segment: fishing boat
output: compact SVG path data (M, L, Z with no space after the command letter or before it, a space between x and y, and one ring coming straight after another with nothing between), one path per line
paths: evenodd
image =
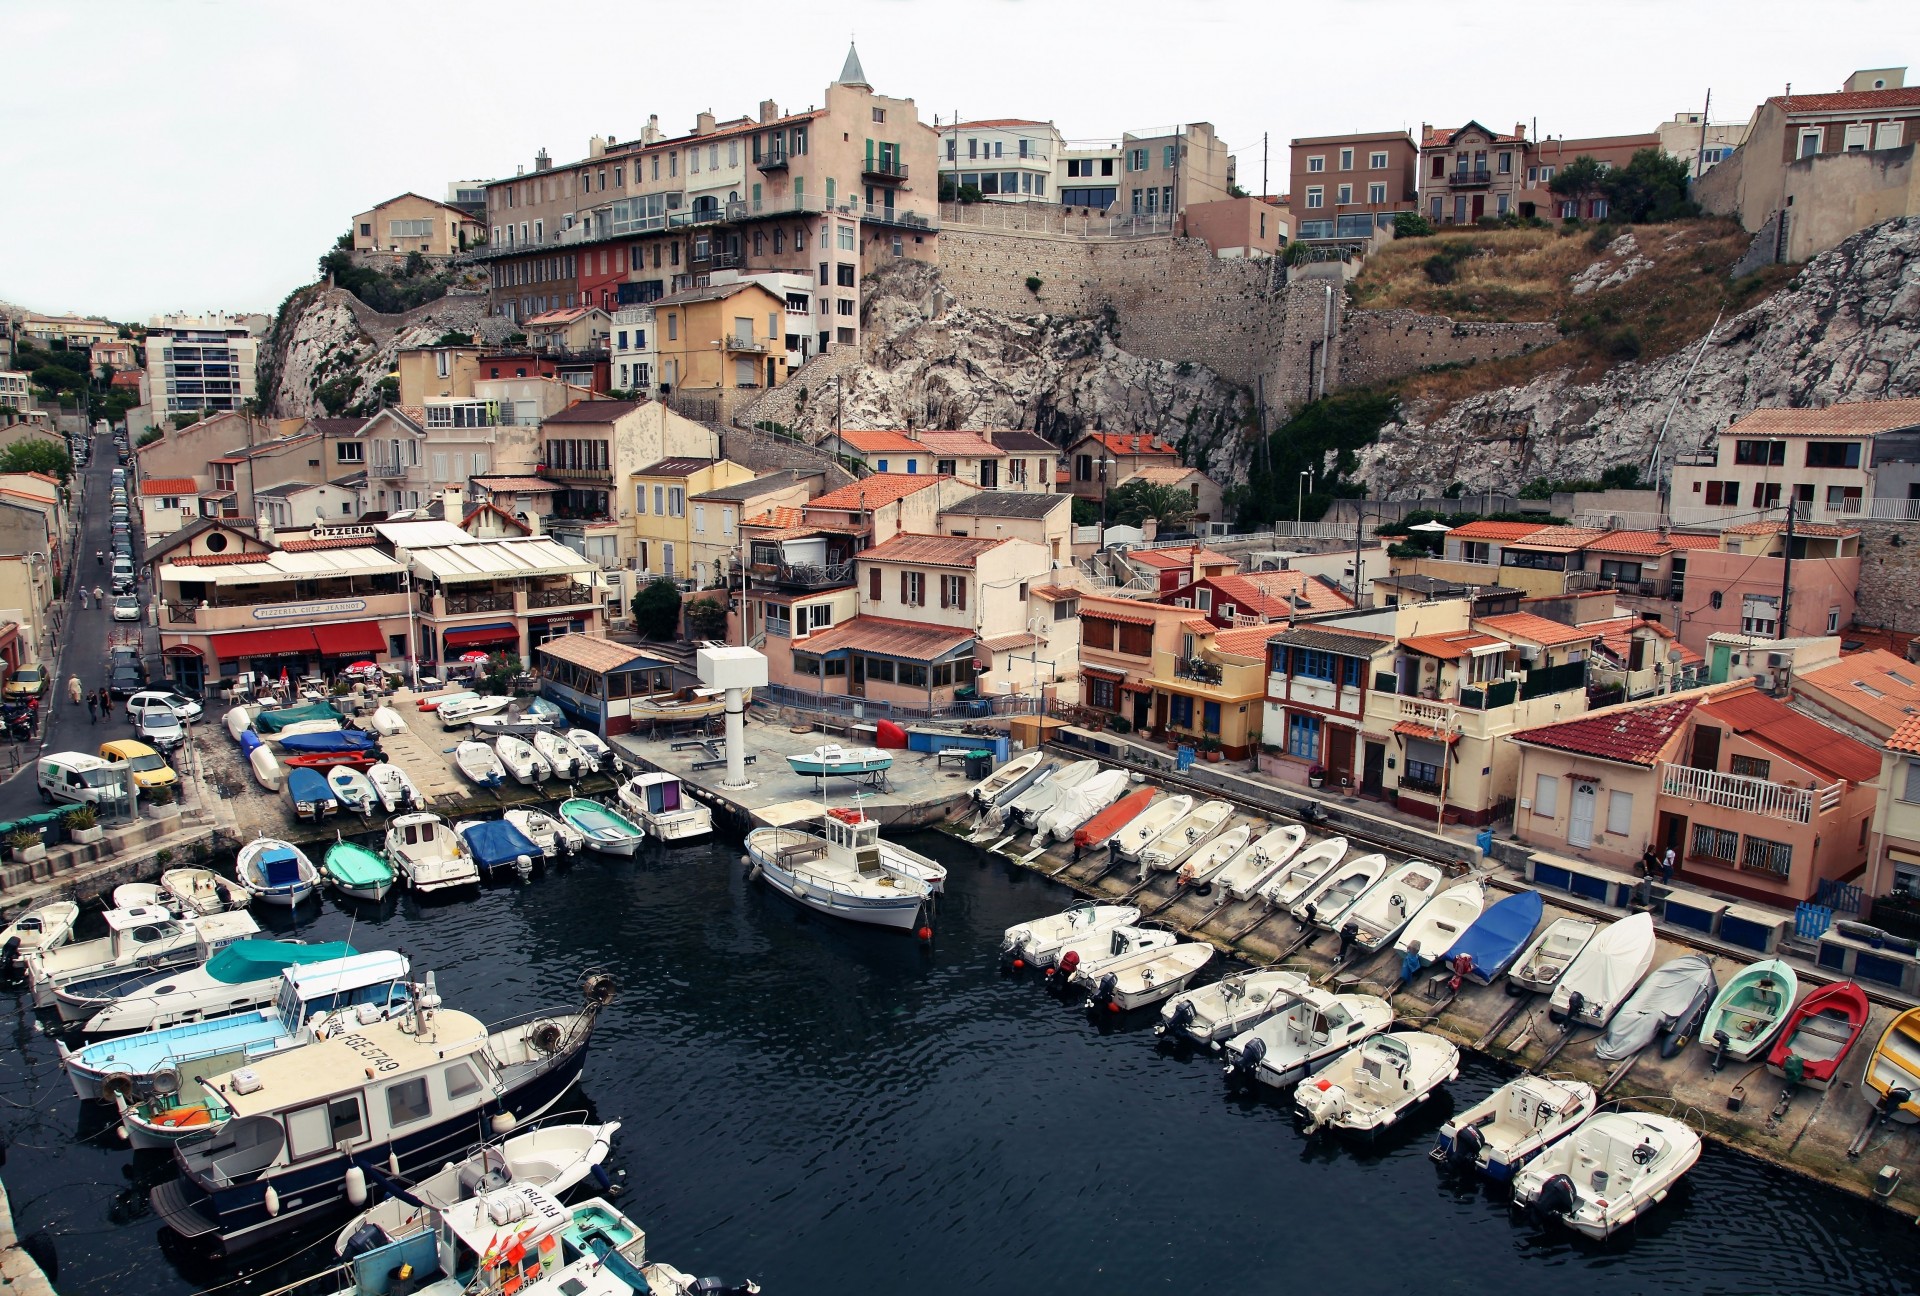
M1062 792L1054 805L1036 817L1032 845L1038 849L1050 840L1071 841L1083 848L1089 843L1098 844L1144 808L1156 793L1154 789L1142 788L1129 792L1129 774L1123 769L1106 769L1098 772L1081 783Z
M1351 843L1342 836L1320 841L1291 858L1260 887L1258 893L1272 908L1289 910L1325 881L1329 873L1343 861Z
M534 785L552 776L552 768L530 743L515 735L501 735L493 740L494 749L506 771L515 781L523 785Z
M1073 942L1136 923L1141 915L1136 906L1103 904L1084 900L1059 913L1021 923L1007 929L1003 935L1002 959L1016 971L1030 964L1040 968L1052 966L1061 950Z
M144 907L158 907L173 910L171 900L157 883L125 883L114 887L110 895L111 908L126 909Z
M1766 1063L1769 1073L1818 1089L1828 1088L1839 1066L1860 1037L1871 1014L1871 1005L1862 989L1851 981L1824 986L1809 993L1789 1014L1780 1035L1768 1053Z
M638 775L619 786L617 795L621 804L651 838L668 843L694 840L712 835L713 825L711 810L705 804L688 796L679 778L667 772L651 772Z
M79 915L79 904L69 901L58 901L40 905L26 911L0 932L0 961L4 961L13 979L24 973L25 963L29 956L58 949L70 939Z
M1544 912L1544 903L1538 892L1527 890L1508 896L1487 907L1442 955L1442 961L1453 967L1467 979L1481 985L1489 985L1507 972L1530 939Z
M581 834L587 847L599 853L624 856L632 856L644 838L643 830L618 812L600 802L585 798L573 798L562 802L557 811L562 822Z
M1471 1168L1492 1181L1505 1182L1550 1146L1573 1131L1594 1112L1598 1098L1592 1085L1580 1081L1523 1074L1501 1086L1485 1099L1442 1125L1431 1159L1455 1169Z
M891 753L876 747L847 748L830 742L802 755L788 755L786 759L795 774L817 778L829 776L862 776L890 769L893 758Z
M380 800L383 810L390 814L400 811L414 809L424 804L417 788L405 771L394 765L382 762L365 772Z
M1469 878L1441 891L1417 911L1395 939L1394 949L1401 954L1416 954L1428 964L1451 948L1465 931L1478 919L1485 907L1486 885L1480 878Z
M540 713L523 712L502 712L474 717L469 723L475 736L490 739L506 733L530 739L542 732L552 732L564 727L564 720Z
M328 848L319 869L322 877L343 895L353 899L379 903L395 884L397 875L392 865L378 853L362 845L341 839Z
M1210 800L1200 804L1171 828L1164 832L1139 853L1144 867L1159 871L1171 871L1187 854L1212 837L1233 815L1233 805L1223 800Z
M455 763L465 777L481 787L492 789L500 787L505 782L506 770L494 748L483 742L469 739L459 743L454 750Z
M1339 994L1309 986L1283 1008L1245 1032L1230 1039L1224 1047L1225 1073L1230 1085L1256 1081L1277 1089L1292 1086L1319 1070L1348 1049L1392 1025L1393 1010L1386 1000L1371 994Z
M286 770L286 789L297 819L316 822L332 816L338 809L338 797L321 772L302 767L294 767Z
M1389 871L1391 865L1384 854L1375 853L1346 860L1325 874L1320 881L1303 893L1290 909L1292 916L1303 925L1334 931L1348 909Z
M566 729L566 737L587 763L589 773L610 772L613 758L612 750L599 736L588 730L576 728Z
M1333 921L1344 938L1361 950L1372 952L1385 948L1433 898L1445 877L1442 866L1427 861L1410 859L1384 875Z
M585 846L585 836L580 831L541 811L527 808L506 810L503 817L541 848L546 858L553 859L563 854L572 856Z
M1252 824L1241 824L1191 849L1176 870L1179 885L1183 887L1209 887L1224 869L1247 850L1252 833Z
M1016 826L1032 826L1066 794L1101 773L1104 767L1096 760L1082 760L1070 763L1045 774L1010 801L1004 801L996 805L994 812L1003 823Z
M326 771L343 766L367 771L380 762L381 754L376 751L329 751L316 753L295 753L281 757L281 763L290 769L304 769L314 771Z
M422 893L479 884L479 871L463 842L444 820L432 813L410 813L394 818L385 834L385 852L387 858L410 888Z
M1553 990L1568 969L1599 931L1599 924L1586 919L1562 917L1549 924L1521 955L1508 975L1511 992L1548 992Z
M629 707L635 723L677 723L708 719L723 714L725 707L725 690L695 687L685 688L634 697ZM743 706L751 701L751 689L743 691Z
M1089 1009L1118 1013L1156 1004L1183 990L1216 954L1212 945L1202 942L1177 942L1162 949L1142 949L1110 962L1097 971L1081 966L1072 980L1089 992Z
M1124 860L1138 860L1146 849L1164 834L1174 829L1192 813L1195 801L1191 795L1179 794L1155 802L1122 826L1111 838L1109 844L1116 856Z
M1295 1088L1295 1113L1309 1134L1328 1128L1355 1134L1374 1134L1388 1128L1459 1073L1459 1049L1452 1042L1426 1031L1379 1033L1330 1063L1311 1081Z
M366 752L377 747L377 740L371 735L358 731L336 730L317 733L299 733L285 732L277 739L283 752L301 754L324 754Z
M451 731L464 727L475 718L495 714L505 710L510 703L510 699L502 696L473 695L469 697L441 703L436 710L436 714L444 729Z
M1208 986L1185 992L1165 1002L1155 1029L1156 1035L1173 1036L1217 1049L1228 1039L1243 1033L1280 1010L1313 984L1307 975L1286 969L1266 969L1247 973L1235 972Z
M1879 1096L1878 1107L1889 1111L1890 1118L1908 1125L1920 1120L1920 1009L1908 1009L1895 1017L1880 1038L1867 1065L1865 1079L1867 1086Z
M501 869L511 870L522 882L530 878L534 860L545 857L540 848L510 823L503 820L464 820L454 824L454 830L464 842L474 862L489 877Z
M182 966L203 964L226 945L256 934L260 927L245 911L182 919L162 908L148 907L134 910L109 910L104 914L107 935L86 941L70 941L55 948L26 954L26 973L36 1008L61 1007L63 1019L82 1023L97 1011L99 1004L152 982Z
M230 987L238 997L253 999L248 1009L161 1026L141 1033L100 1040L74 1051L58 1046L72 1089L83 1102L154 1093L155 1076L164 1069L174 1073L165 1086L175 1092L181 1068L230 1070L303 1045L338 1028L346 1033L382 1018L408 1001L407 959L393 952L360 954L341 944L323 947L332 957L302 965L287 963L271 977L267 993L259 999L253 986ZM252 976L258 969L243 957L234 974Z
M157 1094L137 1102L117 1097L122 1129L130 1147L136 1150L169 1150L182 1139L198 1133L205 1133L224 1125L231 1114L216 1092L202 1085L195 1078L182 1078L182 1089L173 1093Z
M1012 801L1041 776L1044 753L1040 748L1035 748L1002 764L972 788L969 794L975 806L984 811L993 809L999 803Z
M202 965L173 970L161 978L107 1002L84 1021L84 1034L95 1037L143 1032L243 1012L271 1004L279 989L281 972L286 968L348 956L356 951L343 943L310 944L272 939L242 939L223 947Z
M1224 866L1213 878L1213 884L1238 902L1250 899L1299 853L1306 840L1305 829L1297 825L1281 825L1270 828Z
M320 880L317 871L307 856L299 848L279 839L260 837L242 847L236 861L236 873L241 885L255 898L267 904L289 907L299 904L315 892Z
M1514 1200L1595 1240L1605 1239L1659 1203L1701 1156L1701 1138L1679 1120L1666 1116L1623 1110L1600 1113L1588 1118L1568 1137L1548 1148L1514 1177Z
M542 729L533 733L529 739L536 753L544 760L554 776L566 782L577 782L586 772L584 760L580 753L564 735L547 729Z
M326 778L341 805L357 814L369 817L379 804L379 797L368 775L357 768L342 765L329 769Z
M170 869L162 874L160 885L171 905L180 912L207 915L247 907L252 896L238 883L204 868L187 867Z
M430 1173L465 1150L483 1120L502 1131L551 1111L577 1081L598 1014L614 996L611 978L591 976L581 1008L530 1014L491 1029L468 1014L440 1007L431 991L415 995L406 1013L266 1058L236 1071L209 1076L232 1113L223 1127L181 1140L172 1151L179 1176L154 1187L148 1198L162 1223L199 1247L234 1257L295 1231L321 1226L346 1211L351 1169L384 1161L388 1173L405 1177Z
M399 712L390 707L382 705L374 710L369 720L375 732L383 736L393 736L407 731L408 726Z
M753 877L764 877L776 890L813 910L858 922L901 930L925 929L924 913L934 889L924 880L894 863L882 848L879 823L865 816L859 807L833 807L822 820L822 836L787 827L762 827L749 832L746 843Z
M1700 1031L1701 1043L1713 1053L1713 1069L1719 1070L1728 1059L1744 1064L1765 1051L1785 1021L1798 994L1798 977L1790 965L1779 959L1765 959L1749 965L1735 974L1710 1005Z
M1556 1025L1583 1024L1604 1028L1650 968L1656 942L1651 916L1642 912L1609 924L1587 944L1554 986L1549 1003L1549 1017Z
M1170 948L1179 941L1173 932L1135 926L1124 926L1070 941L1062 947L1056 966L1045 973L1058 990L1074 983L1078 972L1087 971L1097 976L1109 966L1141 952Z
M1691 1041L1718 989L1710 960L1702 954L1687 954L1669 961L1650 973L1620 1007L1595 1049L1596 1056L1606 1062L1624 1061L1659 1039L1661 1058L1673 1058Z

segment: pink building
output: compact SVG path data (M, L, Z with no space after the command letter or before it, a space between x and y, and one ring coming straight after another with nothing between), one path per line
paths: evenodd
M1837 634L1854 620L1860 569L1860 531L1854 527L1796 522L1791 577L1792 590L1782 626L1782 588L1787 575L1785 523L1769 521L1733 527L1723 532L1719 549L1695 549L1689 553L1678 628L1681 645L1704 655L1710 634L1733 633L1770 637L1797 638Z

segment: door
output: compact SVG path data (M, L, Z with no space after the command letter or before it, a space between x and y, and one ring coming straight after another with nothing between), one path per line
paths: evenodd
M865 657L857 653L852 655L848 679L849 679L848 692L850 696L865 697Z
M1383 744L1368 741L1364 746L1361 790L1368 795L1379 795L1383 786L1385 748Z
M1136 691L1133 695L1135 702L1133 723L1135 730L1144 730L1148 728L1148 722L1150 699L1150 695ZM1164 710L1159 720L1163 729L1165 722ZM1163 696L1161 700L1163 707L1165 700Z
M1689 764L1694 768L1711 771L1717 769L1720 730L1710 725L1697 725L1694 731Z
M1573 784L1572 804L1568 834L1568 844L1579 847L1590 847L1593 843L1593 831L1597 798L1597 785L1589 782L1579 781Z
M675 545L670 542L662 542L662 571L663 575L670 578L675 575Z
M1686 858L1686 841L1687 817L1670 813L1662 813L1659 838L1662 849L1672 849L1677 860Z
M1477 222L1485 213L1485 195L1474 195L1472 199L1471 208L1472 219Z
M1353 766L1355 731L1342 727L1330 726L1325 729L1325 764L1329 772L1329 778L1343 785L1350 784Z

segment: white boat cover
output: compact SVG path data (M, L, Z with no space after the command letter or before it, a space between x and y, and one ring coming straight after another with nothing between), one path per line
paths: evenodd
M1124 795L1128 787L1127 771L1114 769L1105 771L1064 792L1043 817L1043 825L1057 837L1069 836L1074 828Z
M1555 989L1554 1002L1565 1002L1574 991L1580 993L1589 1004L1619 1005L1645 970L1655 938L1651 914L1639 913L1615 922L1596 935L1576 958Z
M1607 1061L1621 1061L1646 1047L1661 1032L1695 1020L1718 992L1711 963L1704 955L1692 954L1675 958L1653 971L1614 1016L1604 1037L1595 1047L1596 1056Z

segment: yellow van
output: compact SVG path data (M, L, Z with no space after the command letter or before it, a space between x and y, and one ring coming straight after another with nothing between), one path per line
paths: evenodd
M117 768L124 763L132 767L136 787L146 789L179 784L179 776L153 747L135 740L117 740L104 743L99 747L99 757Z

